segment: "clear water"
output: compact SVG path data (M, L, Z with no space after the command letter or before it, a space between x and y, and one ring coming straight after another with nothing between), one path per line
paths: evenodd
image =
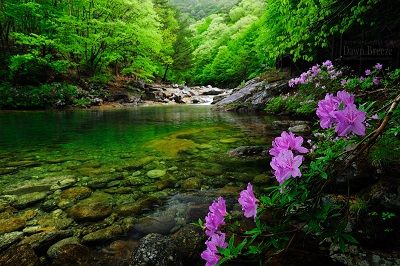
M212 186L213 182L207 182L208 177L232 175L256 175L264 172L268 168L261 162L241 162L226 155L228 150L243 145L261 145L269 143L266 130L271 118L246 115L238 115L222 112L215 112L208 106L150 106L136 108L112 110L89 110L26 112L0 112L0 189L28 180L38 180L51 176L83 178L97 178L107 175L130 175L133 170L126 170L137 161L150 156L150 163L139 175L146 180L145 170L176 168L180 169L171 175L179 180L183 178L197 175L204 179L206 185ZM211 168L216 169L217 174L207 175L206 171L195 173L199 170Z

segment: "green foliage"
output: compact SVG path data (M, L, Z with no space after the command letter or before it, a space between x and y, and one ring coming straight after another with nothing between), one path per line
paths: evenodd
M297 95L285 96L279 96L272 98L267 102L265 110L266 112L271 113L277 114L281 113L285 113L297 116L305 117L309 117L315 114L317 103L315 99L311 96L307 96L296 94Z
M35 86L30 86L14 87L10 84L5 83L0 86L0 108L40 108L62 106L67 104L71 104L74 99L77 95L77 89L75 86L63 83L54 83Z

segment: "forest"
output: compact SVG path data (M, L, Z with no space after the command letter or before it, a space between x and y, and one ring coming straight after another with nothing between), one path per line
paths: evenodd
M360 25L376 25L380 23L378 14L382 5L380 0L358 1L285 1L244 0L240 1L184 1L171 1L163 0L129 1L117 0L31 1L4 0L0 3L1 13L0 21L1 33L1 66L0 105L4 107L47 107L60 100L78 104L82 100L75 86L84 87L85 82L101 86L115 80L116 76L124 76L149 82L160 81L183 84L215 85L222 87L233 87L274 67L278 59L287 56L294 62L309 62L320 57L324 48L331 46L332 37L342 34ZM385 25L391 25L389 19Z

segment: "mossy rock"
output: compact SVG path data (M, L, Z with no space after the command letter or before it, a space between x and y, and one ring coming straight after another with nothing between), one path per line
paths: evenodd
M18 196L16 201L13 204L16 208L21 209L23 209L44 200L47 196L47 193L45 192L35 192L31 193Z
M17 231L25 227L26 223L25 220L19 217L12 217L14 218L2 219L0 221L0 234L8 233L12 232Z
M85 235L82 239L83 243L89 243L100 242L110 240L119 235L125 234L125 230L119 225L112 225L108 227Z
M148 171L146 175L150 178L153 179L157 179L162 177L166 175L166 170L156 169Z
M182 186L183 189L188 190L195 190L200 189L202 184L202 180L201 179L196 177L191 177L193 178L189 178L183 181L181 186Z
M241 140L238 138L225 138L227 139L222 139L218 142L225 144L230 144L235 143Z
M76 221L91 221L100 220L110 215L112 211L111 197L107 196L102 193L95 194L94 192L92 196L79 202L73 206L67 211L68 215Z

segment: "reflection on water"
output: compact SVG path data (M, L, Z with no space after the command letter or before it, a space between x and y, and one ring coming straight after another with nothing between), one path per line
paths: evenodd
M266 171L265 161L259 165L254 162L241 162L226 155L228 150L243 145L262 145L270 143L270 117L249 115L240 115L223 112L215 112L208 106L150 106L115 110L85 110L29 112L0 112L0 186L23 184L48 178L74 177L80 185L85 185L88 179L94 179L109 176L124 178L130 177L137 170L141 170L139 177L148 180L147 171L155 170L180 169L176 171L167 171L176 181L193 176L201 177L206 185L215 186L227 183L222 181L226 176L256 175ZM145 158L153 158L144 167L132 167L137 161Z

